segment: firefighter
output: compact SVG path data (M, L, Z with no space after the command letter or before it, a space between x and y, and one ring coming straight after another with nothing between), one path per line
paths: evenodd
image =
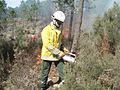
M52 18L52 22L43 29L41 33L42 40L43 44L42 48L41 59L43 60L42 67L40 82L40 90L46 90L46 85L48 78L48 76L52 62L54 62L55 65L59 74L59 79L60 83L59 83L60 85L64 83L64 74L63 70L64 62L62 58L65 54L69 52L66 48L64 48L62 43L61 36L61 32L60 28L63 23L65 19L65 14L61 11L55 11L57 12L53 13Z

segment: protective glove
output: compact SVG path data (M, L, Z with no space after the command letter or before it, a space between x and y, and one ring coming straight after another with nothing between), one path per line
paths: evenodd
M65 48L64 47L64 52L65 54L69 54L69 50Z
M58 55L59 60L60 59L64 56L65 56L65 53L61 51L60 52Z

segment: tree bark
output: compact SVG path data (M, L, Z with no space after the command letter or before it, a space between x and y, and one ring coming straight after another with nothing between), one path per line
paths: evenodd
M80 0L79 2L79 0L75 0L75 4L74 2L75 8L75 16L74 14L75 18L75 22L74 25L75 23L74 30L75 30L74 35L73 41L72 45L71 52L76 52L77 51L78 43L80 35L81 30L82 18L83 14L84 0Z
M69 37L68 37L70 48L72 47L72 40L73 42L72 36L72 32L73 22L74 12L74 8L72 6L71 13L70 21L69 28Z

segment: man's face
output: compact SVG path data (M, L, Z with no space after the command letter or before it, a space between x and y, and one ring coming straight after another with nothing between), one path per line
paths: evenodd
M57 28L61 28L59 27L64 23L60 21L56 19L55 19Z

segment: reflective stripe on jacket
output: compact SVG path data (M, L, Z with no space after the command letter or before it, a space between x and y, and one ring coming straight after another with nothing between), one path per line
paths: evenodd
M43 44L42 48L41 59L51 61L57 61L60 59L57 59L57 53L58 55L60 51L59 48L61 44L61 39L60 35L61 37L60 33L61 35L61 30L56 30L52 23L51 23L43 29L41 33L42 40ZM54 55L53 53L54 51Z

